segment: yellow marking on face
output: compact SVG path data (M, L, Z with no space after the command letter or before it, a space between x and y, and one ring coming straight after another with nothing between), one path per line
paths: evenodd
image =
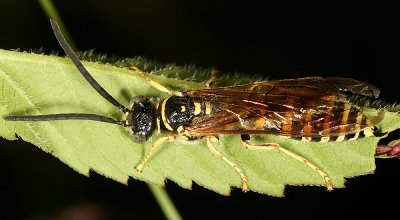
M173 129L168 123L166 119L165 110L166 103L171 96L170 96L166 98L165 98L162 103L161 108L161 117L162 121L164 124L164 125L168 130L173 131Z
M129 112L127 112L123 115L123 119L122 117L123 121L125 121L125 125L128 126L129 126L128 115L129 117Z
M205 104L205 114L207 115L211 114L212 108L211 103L207 102Z
M185 106L181 106L181 112L185 112L186 111L186 107Z
M199 115L201 112L201 104L198 102L194 102L195 109L194 114L195 115Z

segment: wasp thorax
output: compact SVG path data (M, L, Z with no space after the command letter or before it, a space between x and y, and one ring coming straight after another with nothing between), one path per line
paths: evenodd
M131 104L131 110L127 118L128 122L131 126L132 132L133 132L132 137L135 142L143 142L147 140L153 133L155 129L156 125L156 109L154 104L149 98L142 96L137 96L132 99Z
M172 96L165 100L164 114L167 121L167 122L173 130L176 130L179 126L184 125L188 125L192 120L194 116L195 107L193 102L191 98L186 96Z

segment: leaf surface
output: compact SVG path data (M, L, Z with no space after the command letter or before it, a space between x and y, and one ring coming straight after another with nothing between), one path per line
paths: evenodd
M229 194L232 186L241 188L241 179L233 169L209 151L204 141L189 142L177 141L164 144L157 150L146 165L142 173L135 172L134 167L148 150L152 142L162 135L155 135L143 145L132 141L126 128L111 124L92 121L13 122L5 122L2 117L8 115L72 113L92 113L112 117L118 119L122 117L118 109L106 101L92 89L69 59L28 53L0 50L0 117L0 136L11 141L18 136L56 157L81 174L88 175L91 170L125 184L130 177L163 186L166 179L172 180L182 187L190 189L193 181L209 189L225 195ZM304 164L280 152L249 150L242 147L239 135L221 136L220 141L214 145L228 158L243 169L249 180L250 190L282 197L285 185L318 185L325 186L323 179L314 171ZM283 147L305 158L315 164L330 176L335 187L344 187L345 178L373 172L375 168L374 156L379 137L359 139L352 142L329 143L304 142L268 135L255 136L256 143L269 142L279 143ZM166 96L151 87L143 78L128 69L105 64L83 62L87 69L100 84L123 105L128 106L131 98L138 95L148 96L156 99ZM149 77L169 88L180 90L202 88L203 84L195 82L153 75ZM383 132L388 132L400 128L400 115L394 112L386 112L385 119L377 126ZM158 75L170 75L175 71L189 75L196 68L186 68L170 67L158 70ZM369 114L376 115L379 110L369 109ZM146 66L147 60L143 60L136 66Z

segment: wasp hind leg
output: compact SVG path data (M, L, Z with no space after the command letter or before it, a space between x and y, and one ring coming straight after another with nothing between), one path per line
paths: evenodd
M208 88L215 84L215 83L217 80L217 75L221 72L215 69L212 69L210 73L211 75L210 79L208 80L204 83L206 86Z
M173 92L165 87L158 83L146 76L146 74L141 70L137 67L129 67L129 69L136 73L137 73L145 79L151 86L160 91L165 93L172 94Z
M249 135L241 135L242 141L243 146L247 149L254 150L273 150L279 152L281 152L292 158L297 160L303 163L312 169L320 175L324 180L325 181L327 190L329 191L333 190L333 186L331 178L317 166L306 159L282 147L277 143L269 143L255 144L251 143Z
M206 138L208 148L212 153L220 158L230 166L238 173L242 180L242 190L243 192L247 192L248 190L248 182L247 178L242 170L234 163L225 157L218 149L213 146L212 142L216 142L219 140L214 136L210 136Z

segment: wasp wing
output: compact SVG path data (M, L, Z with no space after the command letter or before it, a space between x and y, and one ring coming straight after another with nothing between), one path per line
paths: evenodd
M366 96L376 96L380 93L377 88L369 84L352 79L342 78L334 78L308 77L308 78L276 80L236 86L185 91L184 94L190 97L196 102L209 102L212 107L211 114L195 118L190 125L185 128L191 135L198 136L225 134L271 134L295 137L316 137L345 135L358 132L374 124L362 115L362 110L357 106L351 105L346 98L345 92Z

